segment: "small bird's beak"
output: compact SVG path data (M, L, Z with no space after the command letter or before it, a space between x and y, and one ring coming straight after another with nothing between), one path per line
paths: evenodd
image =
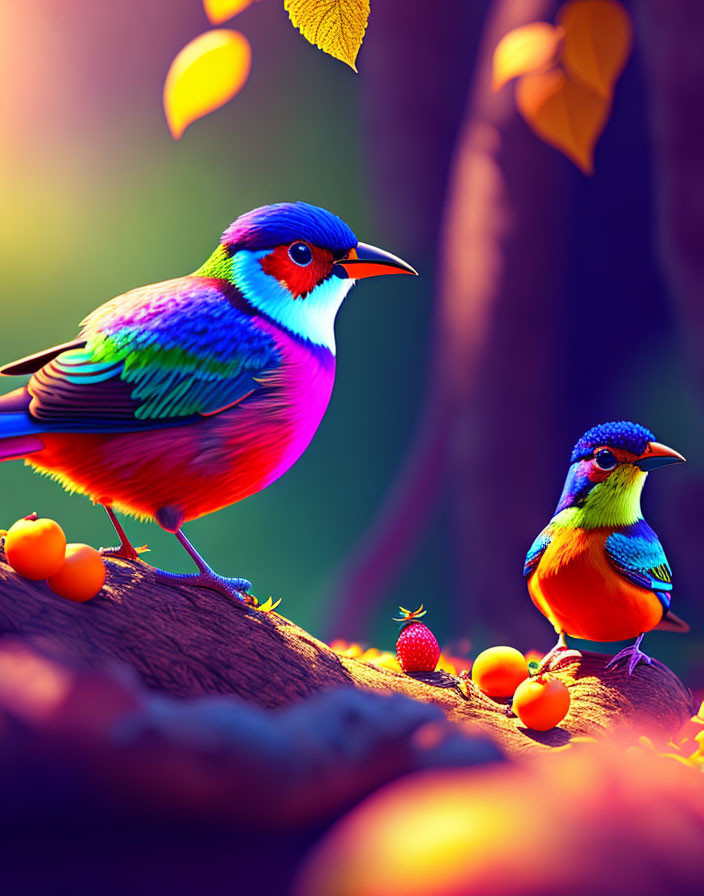
M657 468L676 463L685 462L685 458L681 454L665 445L657 442L649 442L644 452L634 463L642 470L646 472Z
M403 260L385 251L363 243L358 243L357 247L351 250L346 258L339 261L333 266L333 274L344 279L360 279L373 276L395 274L406 274L417 275L417 271Z

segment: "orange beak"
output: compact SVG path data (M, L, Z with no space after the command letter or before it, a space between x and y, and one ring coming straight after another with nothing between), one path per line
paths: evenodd
M645 472L675 463L685 462L685 458L681 454L665 445L657 442L649 442L643 454L633 463Z
M333 266L333 274L344 279L360 279L374 276L394 274L406 274L417 275L417 271L403 260L385 251L363 243L358 243L357 247L351 250L346 258L339 261Z

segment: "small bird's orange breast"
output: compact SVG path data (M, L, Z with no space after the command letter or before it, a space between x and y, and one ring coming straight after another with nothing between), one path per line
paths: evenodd
M578 638L597 641L616 641L635 637L641 633L652 629L662 620L663 606L652 591L638 587L619 574L608 559L605 547L606 540L612 533L611 528L571 529L567 527L556 529L537 567L528 579L528 590L534 603L558 630Z

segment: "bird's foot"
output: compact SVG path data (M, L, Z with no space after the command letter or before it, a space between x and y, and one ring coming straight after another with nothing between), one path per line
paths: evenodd
M146 545L138 547L133 546L118 519L112 507L109 503L102 503L119 538L120 544L116 547L100 548L100 553L104 556L122 559L129 561L139 561L139 554L148 552L150 548Z
M146 545L134 547L131 543L127 542L118 546L112 547L100 547L99 552L104 556L132 561L136 561L140 560L140 554L150 551L149 547Z
M639 649L640 638L636 643L622 650L613 657L606 665L606 670L612 669L627 660L628 662L627 671L630 676L641 662L649 666L653 663L653 659Z
M222 577L209 568L203 570L196 574L188 574L172 573L156 569L156 581L163 584L195 586L200 586L216 592L245 605L252 606L257 606L257 599L252 595L248 593L252 586L249 580L241 578Z
M581 652L564 644L558 643L544 656L538 667L537 674L541 674L547 671L551 671L555 669L559 666L577 660L581 660L582 656Z

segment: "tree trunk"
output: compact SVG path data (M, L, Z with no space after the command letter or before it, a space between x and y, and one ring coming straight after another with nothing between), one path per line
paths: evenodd
M544 298L559 293L567 177L570 163L539 141L518 117L511 86L493 94L491 87L491 59L498 40L510 29L535 20L552 20L559 4L551 0L502 0L493 5L484 27L471 90L455 150L440 237L436 319L430 381L416 440L379 516L349 560L333 593L337 610L330 631L353 639L366 629L377 600L402 565L420 532L427 526L439 491L448 486L453 523L453 624L466 632L470 621L511 634L528 648L547 632L527 600L520 576L521 560L537 529L536 513L555 486L544 461L546 446L552 451L553 380L551 362L557 324L553 304ZM507 620L505 607L510 598L515 609Z

